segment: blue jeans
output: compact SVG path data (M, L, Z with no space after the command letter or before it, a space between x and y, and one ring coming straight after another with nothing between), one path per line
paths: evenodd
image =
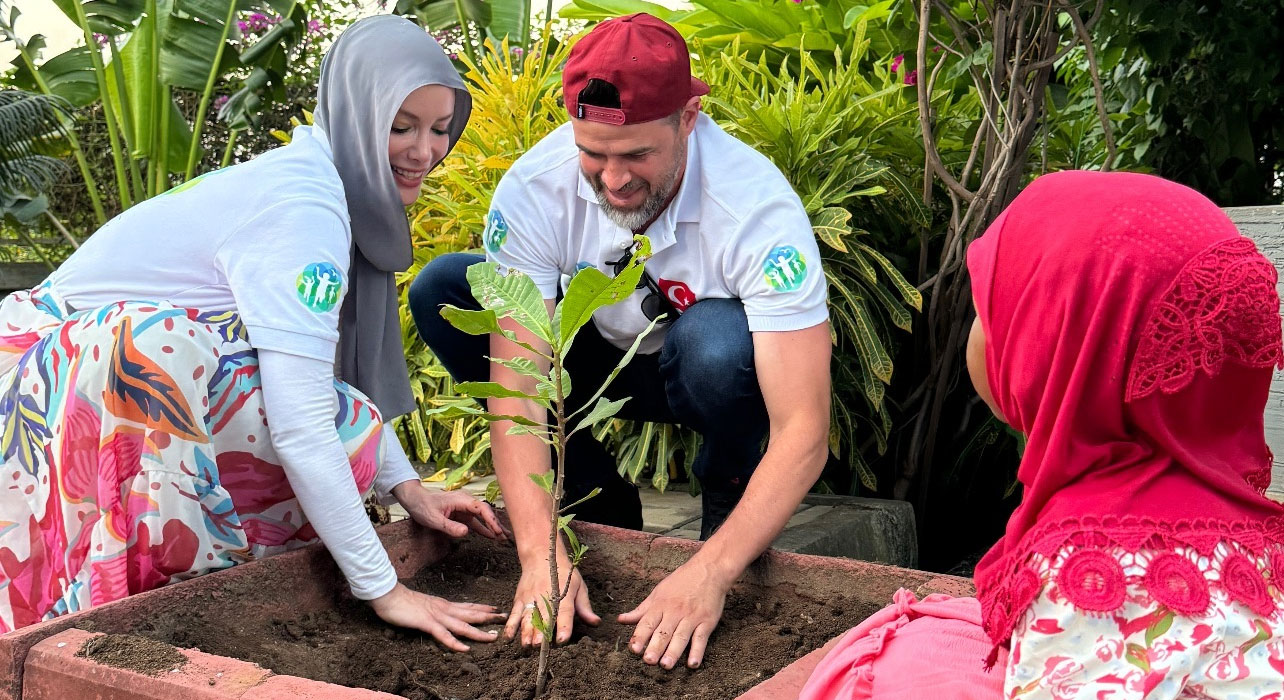
M738 299L706 299L695 304L669 325L663 347L659 354L637 354L603 394L609 399L631 398L618 415L623 419L682 424L699 432L704 440L692 467L703 489L701 538L707 538L724 520L740 498L749 479L762 457L769 421L755 372L753 346L743 305ZM479 309L466 279L466 267L484 260L480 255L455 253L439 256L423 269L409 290L409 305L419 333L456 381L485 381L490 377L488 337L462 334L439 315L441 305L448 304L467 309ZM585 430L568 441L566 457L566 497L570 503L599 487L603 492L576 508L577 519L635 529L642 527L641 507L636 488L619 475L614 457ZM568 400L572 411L596 390L623 357L624 351L604 340L592 322L580 331L565 363L576 388Z

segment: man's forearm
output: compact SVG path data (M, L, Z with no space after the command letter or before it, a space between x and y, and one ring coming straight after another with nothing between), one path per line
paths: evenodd
M722 584L729 586L757 556L767 549L784 527L822 471L827 453L827 442L824 435L815 430L801 431L785 429L769 443L768 450L750 480L745 493L724 524L691 559L690 565L701 567Z
M551 516L551 504L548 495L530 479L531 475L548 473L550 466L549 447L532 436L504 434L512 424L507 422L495 422L491 426L492 450L496 474L504 497L504 504L509 515L520 558L524 561L530 558L547 556Z

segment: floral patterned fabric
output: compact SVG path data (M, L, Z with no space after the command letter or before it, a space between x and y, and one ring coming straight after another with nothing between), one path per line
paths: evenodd
M0 304L0 472L0 633L308 543L317 537L298 504L273 451L264 409L256 355L235 312L205 312L152 302L124 302L92 310L70 311L47 284L30 291L13 293ZM335 425L350 457L354 480L363 493L371 489L381 454L381 417L365 396L336 379L339 407Z
M1006 668L1004 697L1008 700L1078 699L1125 700L1211 699L1222 700L1284 700L1284 589L1280 566L1284 553L1256 557L1234 545L1223 542L1206 555L1188 547L1142 555L1123 548L1103 549L1068 546L1051 558L1034 554L1026 569L1043 584L1036 598L1021 616L1013 635Z

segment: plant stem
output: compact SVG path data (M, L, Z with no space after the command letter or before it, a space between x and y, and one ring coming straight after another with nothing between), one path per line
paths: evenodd
M81 29L86 42L86 47L96 78L110 142L117 183L120 193L122 209L126 209L133 205L129 194L124 162L117 133L118 126L105 77L105 70L100 49L89 25L83 5L78 0L71 3L75 10L77 22ZM128 98L124 93L124 86L118 86L122 101Z
M58 231L67 239L74 249L78 249L80 244L70 233L62 223L50 212L47 209L44 213L53 224Z
M227 167L230 162L233 155L233 150L239 131L234 129L230 131L227 143L220 164L220 168Z
M159 50L160 34L158 4L156 0L146 0L146 14L150 18L152 37L151 47L148 53L148 75L151 85L148 94L147 112L149 116L149 141L147 145L148 171L146 182L149 197L156 195L155 184L158 179L157 171L164 168L163 157L159 148L160 98L160 67Z
M455 0L456 9L464 41L463 42L466 53L472 63L476 65L478 62L476 53L472 44L472 34L470 29L471 23L464 9L462 0ZM479 36L484 36L479 26L478 30Z
M137 160L134 156L135 150L133 141L135 134L132 108L123 87L126 83L120 55L114 40L109 42L112 59L112 64L117 86L117 92L121 94L121 112L122 134L126 147L126 153L135 200L141 200L144 196L145 189Z
M156 155L158 163L155 194L160 194L169 189L169 168L168 159L170 122L172 110L171 86L161 83L161 93L158 99L161 109L159 150Z
M17 233L27 244L52 272L57 268L45 252L27 232L24 226L20 225L14 229ZM555 589L557 584L554 584Z
M555 391L555 410L556 434L555 438L556 472L551 495L552 499L549 548L550 594L550 608L546 628L541 644L536 684L536 699L543 695L547 679L548 660L551 637L556 635L558 612L563 594L559 581L557 558L557 545L559 537L560 508L563 492L567 416L565 411L562 362L563 358L560 350L554 348L552 367L553 384ZM568 589L573 570L568 572Z
M184 177L184 181L190 180L193 175L200 148L200 137L203 129L205 116L219 72L219 68L231 26L234 20L238 4L235 0L228 0L228 10L219 42L193 124L192 135Z

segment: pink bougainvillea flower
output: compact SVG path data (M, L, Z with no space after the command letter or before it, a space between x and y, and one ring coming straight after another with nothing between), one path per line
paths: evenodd
M905 85L913 86L917 84L918 77L918 73L917 69L909 71L905 76L904 81Z

